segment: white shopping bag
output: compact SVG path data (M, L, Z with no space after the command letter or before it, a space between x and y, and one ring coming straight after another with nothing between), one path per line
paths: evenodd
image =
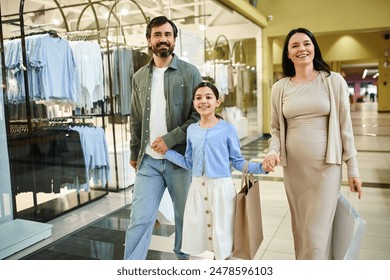
M334 219L333 230L333 247L332 245L333 253L333 260L354 260L358 259L361 243L366 227L366 221L362 218L358 212L345 197L341 194L339 194L336 211Z

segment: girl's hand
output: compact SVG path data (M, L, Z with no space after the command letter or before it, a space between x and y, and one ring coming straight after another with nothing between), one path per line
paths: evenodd
M167 152L168 148L165 143L162 137L157 137L155 141L151 144L151 148L155 151L164 155Z

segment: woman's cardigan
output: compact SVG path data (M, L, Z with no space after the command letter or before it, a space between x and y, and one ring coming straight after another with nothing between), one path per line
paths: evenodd
M333 164L342 164L342 160L346 162L348 169L348 177L359 177L358 165L356 157L357 153L354 143L354 138L350 113L350 108L348 86L345 80L339 73L333 72L329 76L324 72L319 72L325 84L329 94L330 100L330 110L328 130L328 137L326 155L326 163ZM269 148L266 154L280 154L281 159L280 166L287 166L286 148L285 144L286 138L287 123L283 115L282 106L283 95L289 80L289 76L278 81L273 85L271 102L271 137L269 140Z

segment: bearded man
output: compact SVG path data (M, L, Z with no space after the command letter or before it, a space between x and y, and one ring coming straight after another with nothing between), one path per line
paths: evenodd
M191 179L191 172L180 167L166 160L163 155L168 149L173 149L184 155L186 147L186 131L189 125L199 120L199 116L192 105L192 96L194 88L202 81L201 73L194 65L178 59L177 55L173 53L175 46L178 30L175 24L163 15L151 20L147 26L146 33L149 49L153 52L153 57L149 63L141 68L134 74L132 84L130 127L131 138L130 143L130 164L136 171L129 226L126 232L124 259L135 260L142 260L146 259L160 202L166 188L169 192L174 209L175 229L175 241L173 251L178 259L189 259L189 255L181 252L183 218L186 199Z

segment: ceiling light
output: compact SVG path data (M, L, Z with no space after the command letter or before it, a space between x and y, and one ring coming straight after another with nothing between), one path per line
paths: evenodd
M55 17L52 21L52 23L56 26L58 26L60 24L60 20L59 20L56 18Z
M122 8L120 12L120 14L125 16L126 15L129 13L129 10L125 8Z
M373 75L373 79L376 79L379 75L379 73L377 73Z
M362 79L366 79L365 78L368 72L368 69L365 69L363 72Z

